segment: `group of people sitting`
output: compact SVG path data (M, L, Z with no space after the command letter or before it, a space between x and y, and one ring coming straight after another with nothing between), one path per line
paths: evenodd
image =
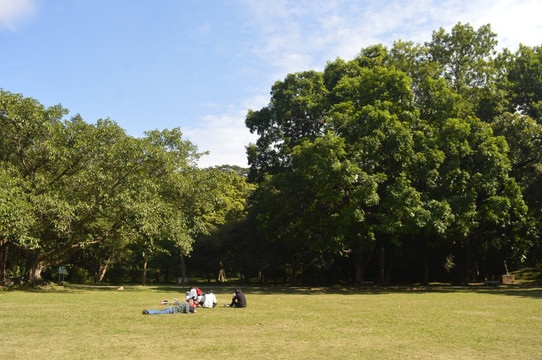
M217 304L217 300L212 290L207 293L203 293L199 288L195 287L191 287L189 291L187 292L185 296L187 303L190 299L193 300L194 307L198 307L211 308L215 307Z
M185 294L186 302L180 302L175 301L176 306L171 306L161 310L143 310L143 315L173 314L178 313L195 313L197 307L210 308L214 308L218 303L217 299L212 290L207 293L203 293L198 287L191 287L189 291ZM244 308L247 306L246 297L239 287L237 288L234 293L230 304L224 304L228 307L233 307Z

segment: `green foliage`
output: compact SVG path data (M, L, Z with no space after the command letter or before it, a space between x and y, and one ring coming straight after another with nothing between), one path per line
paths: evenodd
M339 59L328 63L323 73L307 72L288 75L284 81L276 83L271 93L270 105L247 116L247 127L261 136L248 150L252 179L259 182L258 197L254 198L261 234L288 254L287 261L294 265L307 250L348 254L356 268L356 281L362 281L363 270L374 253L379 252L379 274L385 273L385 251L394 255L394 247L416 247L418 239L424 244L426 268L430 249L439 254L441 264L454 257L458 264L456 276L459 282L471 276L472 265L485 269L492 266L483 277L497 270L497 263L507 260L518 267L539 238L531 220L539 217L540 204L537 199L541 149L536 122L530 122L541 99L536 82L540 70L539 49L522 46L516 55L496 52L496 35L487 24L476 30L459 22L448 34L444 29L434 32L432 41L423 45L399 41L389 50L380 44L362 49L358 57L350 61ZM512 105L524 114L505 113Z
M279 81L274 84L271 91L272 96L269 105L258 111L249 110L245 123L251 132L256 132L260 135L256 145L249 147L248 154L249 165L251 165L249 178L253 180L261 180L267 174L273 174L280 170L283 166L287 166L290 160L289 155L293 147L299 144L305 138L314 138L322 135L325 125L325 116L327 91L324 85L322 74L314 71L288 75L284 81Z
M540 124L542 124L542 46L530 47L521 44L515 55L509 57L508 70L508 86L510 88L512 111L518 110L524 114L530 116Z
M487 81L490 80L494 68L491 62L491 56L495 54L495 48L497 44L496 34L492 32L490 24L484 25L475 31L471 25L458 23L452 29L451 33L447 33L442 27L437 31L433 32L432 41L425 44L428 49L428 53L433 61L439 64L443 77L450 83L452 87L460 92L469 89L475 89L484 86Z
M26 275L30 282L39 283L41 270L47 266L55 266L67 261L77 252L83 252L88 271L93 273L97 282L102 278L109 265L121 259L128 248L137 253L159 253L164 250L155 240L166 239L173 243L179 252L189 254L195 235L207 232L211 226L224 223L231 212L240 210L250 189L235 173L228 174L218 171L206 171L196 168L196 161L201 155L193 144L183 139L180 129L147 132L145 137L133 138L110 119L100 119L94 124L88 124L78 116L63 121L68 111L59 106L45 108L35 100L2 91L0 95L0 126L5 134L0 141L0 215L0 237L9 241L1 247L15 249L27 259ZM2 256L0 265L6 269L6 259ZM132 261L143 262L136 257Z

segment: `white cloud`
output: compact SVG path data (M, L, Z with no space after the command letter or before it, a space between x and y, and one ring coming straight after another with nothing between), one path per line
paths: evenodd
M183 127L183 133L187 139L198 146L198 151L210 151L209 155L203 157L199 162L199 166L203 168L211 166L227 164L247 167L248 165L245 150L245 146L252 142L256 142L256 135L250 134L244 123L247 112L246 107L242 107L243 110L237 110L233 109L222 115L207 115L198 123L198 128L190 127ZM257 109L264 105L255 104Z
M530 46L535 46L542 45L542 21L540 21L540 14L542 14L542 3L538 0L502 0L490 3L480 16L478 25L487 23L491 23L493 31L497 33L499 41L499 46L505 48L515 51L520 43Z
M183 134L188 140L197 145L200 152L209 151L209 154L201 158L198 164L201 168L218 165L235 165L243 167L248 167L245 145L246 146L257 141L257 134L251 134L245 124L245 120L249 109L254 110L258 110L269 104L269 95L255 95L240 102L239 106L231 106L227 109L223 110L219 104L209 104L208 109L212 109L215 114L209 114L205 116L197 123L197 127L187 126L182 127ZM221 113L221 115L216 115L216 113Z
M17 30L17 25L30 18L35 14L36 8L36 4L35 0L0 0L0 29L5 28L12 30Z
M271 65L274 70L267 75L281 80L288 73L312 69L321 70L327 61L333 61L337 56L347 60L356 56L363 47L380 43L389 46L396 40L412 41L422 43L431 40L432 32L442 27L448 30L458 22L469 23L476 28L489 22L497 34L501 47L516 47L521 42L530 46L539 45L542 38L542 23L539 19L542 9L542 2L538 0L397 0L297 0L263 1L245 0L244 4L254 30L258 35L258 41L253 47L253 51L257 56Z

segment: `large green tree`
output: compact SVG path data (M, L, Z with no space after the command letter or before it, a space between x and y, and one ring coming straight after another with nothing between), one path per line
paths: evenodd
M377 278L384 283L385 252L399 246L412 246L422 238L426 249L439 248L439 254L451 252L457 261L461 282L469 278L472 267L487 267L487 249L502 249L493 259L519 258L525 253L521 238L525 233L526 209L519 186L510 173L513 169L508 158L509 147L504 137L494 136L490 124L507 108L504 62L495 62L496 36L488 25L475 30L469 25L457 24L449 34L441 28L425 46L397 41L391 51L380 45L363 48L359 56L349 62L339 59L329 63L321 76L310 72L312 79L323 79L323 86L309 87L319 91L290 91L285 98L273 90L270 105L257 112L249 112L247 127L261 136L249 150L249 159L257 159L259 154L272 154L277 161L251 162L251 171L260 173L260 191L266 194L259 198L260 221L271 241L281 243L291 257L319 244L329 250L336 246L353 249L353 244L339 239L372 239L363 243L366 249L377 250L380 262ZM374 179L366 189L374 189L374 201L370 206L361 198L356 201L341 199L337 178L328 177L335 173L330 163L340 164L354 173ZM300 82L308 73L288 75L284 82L277 82L276 87ZM358 221L348 217L347 204L358 204ZM308 118L313 126L312 131L296 131L294 136L290 129L302 129ZM275 111L278 104L305 116L293 116L287 111ZM428 280L428 251L425 251L424 282ZM272 171L261 172L265 162ZM332 200L321 195L335 194ZM335 216L345 221L339 226ZM349 194L357 187L351 183Z
M0 95L0 124L4 133L0 145L2 183L6 185L0 209L6 215L1 218L0 228L3 248L9 243L25 254L28 280L32 283L41 282L41 270L46 266L53 266L66 262L73 253L81 249L94 246L107 249L96 261L102 262L102 273L115 253L128 243L139 243L144 251L152 250L156 238L168 238L187 254L190 250L194 234L204 230L210 215L201 211L201 206L193 205L209 182L202 182L195 162L200 155L192 144L183 139L179 129L148 132L144 138L132 138L111 120L99 120L94 124L88 124L78 116L63 121L67 111L59 106L46 108L33 99L2 91Z

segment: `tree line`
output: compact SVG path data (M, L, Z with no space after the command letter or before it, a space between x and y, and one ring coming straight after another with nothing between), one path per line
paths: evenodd
M443 29L433 32L431 41L424 44L396 41L390 49L380 44L364 48L355 59L329 61L323 71L306 71L288 75L273 85L269 104L258 111L249 111L245 125L260 137L247 150L250 167L250 179L258 184L251 213L266 249L256 262L258 270L270 277L302 282L337 280L358 283L369 280L385 284L394 281L451 281L464 283L473 279L496 279L508 269L531 265L541 260L542 138L542 48L520 45L515 54L507 50L497 51L497 39L489 24L476 29L468 24L457 23L448 33Z
M212 226L219 226L236 212L243 210L251 186L233 171L225 172L215 169L199 169L195 163L201 155L193 144L183 138L180 130L149 131L141 138L131 137L113 121L100 119L94 124L88 124L78 115L66 120L67 110L58 105L46 108L34 99L0 90L0 125L2 132L0 143L0 281L6 282L7 277L19 277L32 284L43 282L42 272L47 273L49 281L59 265L66 265L73 276L85 280L102 281L111 265L116 264L118 274L124 264L136 264L141 282L146 283L146 269L151 258L166 254L181 261L190 253L195 237L208 232ZM184 273L186 268L179 268L179 273Z
M514 54L506 48L498 52L496 36L488 24L478 29L459 23L448 33L443 29L433 32L431 41L421 44L398 40L389 48L378 44L362 49L357 57L348 61L339 58L329 62L323 71L310 70L288 75L272 86L269 105L247 114L246 125L259 139L246 147L250 169L227 166L199 169L196 161L202 155L178 130L148 131L142 139L129 136L109 118L90 125L77 115L65 121L66 110L59 106L45 108L34 99L0 91L0 160L0 281L17 275L32 283L55 278L57 266L66 265L74 281L143 281L168 282L190 278L271 282L304 284L315 283L465 282L475 279L493 279L506 271L534 265L541 262L542 175L542 47L520 46Z

